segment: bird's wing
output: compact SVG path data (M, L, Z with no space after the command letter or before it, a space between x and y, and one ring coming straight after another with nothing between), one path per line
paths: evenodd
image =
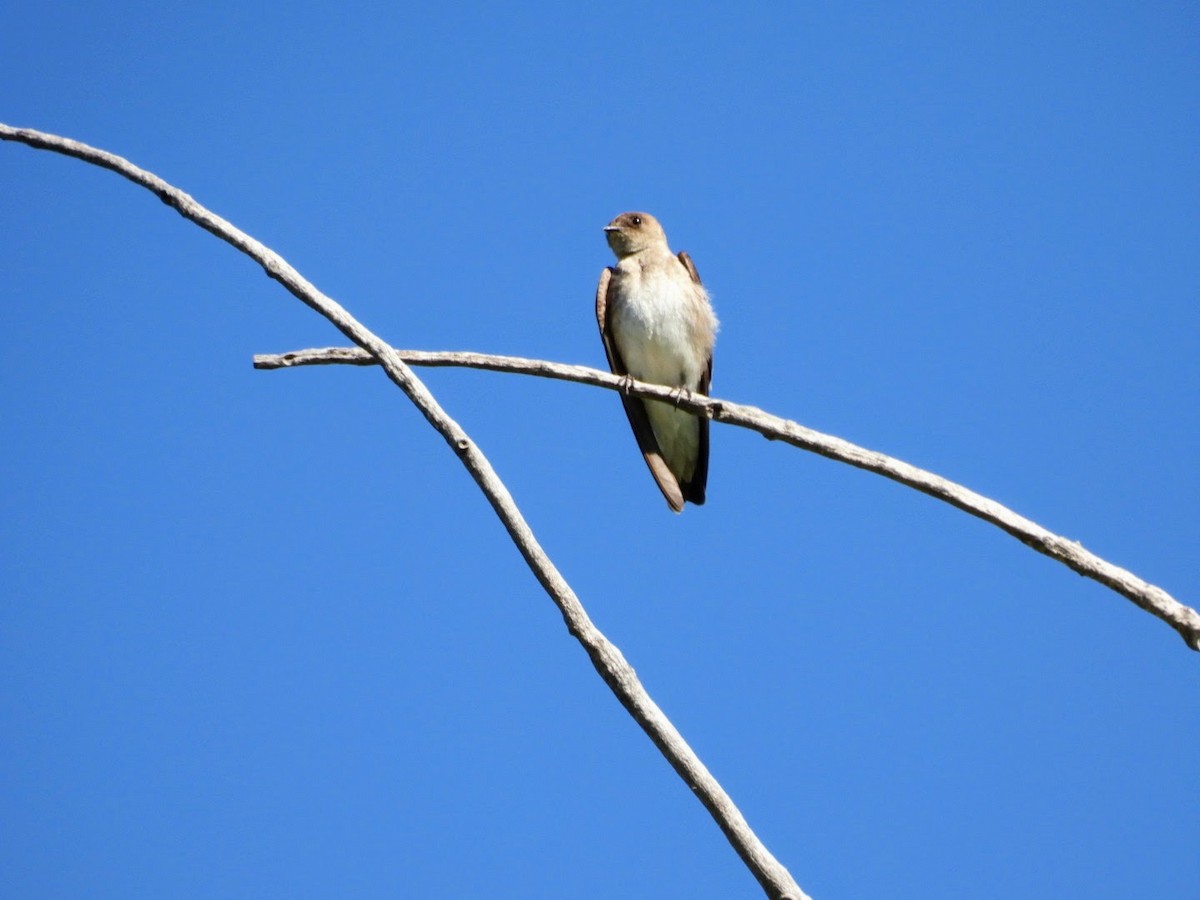
M704 504L709 461L709 437L710 423L708 417L698 416L698 450L696 463L690 480L680 485L682 495L688 501L698 505ZM702 284L699 274L689 254L685 251L681 251L676 255L696 285ZM710 353L704 374L697 388L698 393L706 396L710 393L713 360Z
M697 270L689 254L685 251L680 251L677 255L677 257L683 265L694 283L698 285L702 283Z
M701 506L705 501L709 459L709 440L710 422L707 416L696 416L698 423L698 443L696 463L689 481L680 485L682 494L687 501ZM697 389L698 393L708 396L710 391L712 370L712 359L710 355L706 369Z
M672 510L678 513L683 509L684 499L679 483L663 458L649 421L643 401L639 398L621 394L621 400L641 452L655 480ZM612 311L608 301L613 270L606 268L602 272L597 286L596 303L596 316L611 371L616 375L624 376L628 373L615 344L610 326ZM705 435L702 439L702 447L706 456L707 448L706 421L701 424Z

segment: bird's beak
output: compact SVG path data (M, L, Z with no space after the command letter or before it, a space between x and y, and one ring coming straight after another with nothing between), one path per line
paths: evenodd
M612 224L604 226L603 230L605 233L609 233L616 232L621 230L619 226L611 225Z

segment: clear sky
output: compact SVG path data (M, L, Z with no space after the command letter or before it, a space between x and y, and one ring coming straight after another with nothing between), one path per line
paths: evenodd
M1195 605L1200 601L1200 9L1146 1L1097 4L635 4L414 5L13 3L0 30L0 120L71 136L123 155L169 180L278 251L375 331L402 348L482 350L604 366L591 303L598 271L612 261L600 228L622 210L650 210L697 263L721 317L713 391L913 462L989 495ZM0 891L6 897L734 898L761 894L708 816L603 686L454 455L377 370L252 371L252 354L344 343L337 333L238 254L116 176L63 157L0 144L0 295L5 313L0 408ZM524 377L442 369L421 375L488 455L564 575L771 849L815 898L1170 898L1193 896L1200 877L1200 659L1158 620L983 523L884 479L716 425L707 504L672 516L650 478L613 393Z

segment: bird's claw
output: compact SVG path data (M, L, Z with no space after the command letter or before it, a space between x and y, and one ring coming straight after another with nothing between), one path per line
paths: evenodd
M674 404L675 408L678 408L681 402L685 399L690 403L693 399L692 391L683 384L670 393L671 398Z

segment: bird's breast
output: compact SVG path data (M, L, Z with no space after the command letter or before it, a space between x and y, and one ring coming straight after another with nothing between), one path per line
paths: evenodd
M612 326L616 345L629 373L640 380L667 385L696 387L706 368L712 345L711 331L704 335L703 314L708 307L701 289L687 278L673 277L675 273L668 268L664 270L617 272L615 305ZM686 275L680 266L680 275Z

